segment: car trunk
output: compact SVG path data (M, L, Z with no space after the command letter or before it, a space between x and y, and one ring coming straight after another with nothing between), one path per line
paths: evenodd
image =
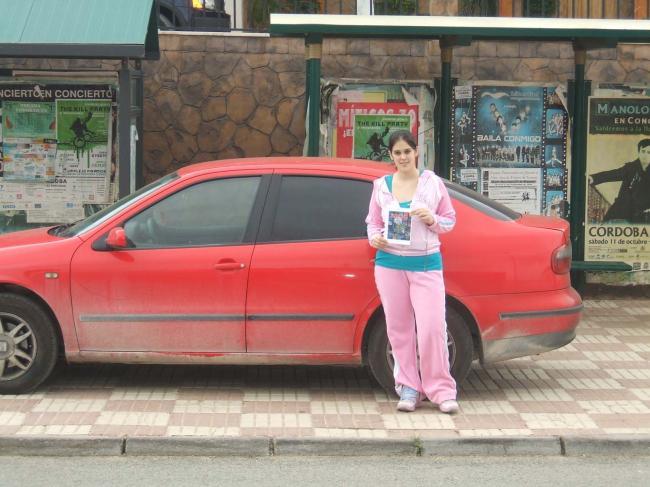
M535 241L535 245L517 250L527 257L518 260L521 264L516 270L517 279L523 287L528 283L530 287L526 290L543 291L550 291L570 287L570 272L558 273L554 271L552 265L553 255L555 251L565 245L570 245L570 226L566 220L536 215L522 215L517 223L531 229L527 238L529 242Z
M536 215L522 215L518 222L520 224L530 227L547 229L561 231L564 235L564 241L568 243L570 228L568 221L562 219Z

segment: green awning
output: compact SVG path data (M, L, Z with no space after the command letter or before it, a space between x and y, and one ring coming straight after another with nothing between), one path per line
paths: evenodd
M284 14L270 14L270 35L292 36L370 38L423 39L438 39L457 40L461 43L477 40L526 40L549 41L571 41L591 45L614 45L618 43L650 43L650 21L644 20L549 18L493 17L360 15Z
M90 58L113 59L120 58L155 59L159 57L157 18L153 0L0 0L0 57Z

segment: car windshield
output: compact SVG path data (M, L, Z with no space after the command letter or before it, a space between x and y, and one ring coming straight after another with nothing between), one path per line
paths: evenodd
M158 188L179 177L176 173L171 173L141 188L137 191L126 196L115 203L99 211L84 219L77 222L58 226L53 228L49 232L50 234L65 237L69 237L78 235L97 226L114 215L128 205L144 197L154 191Z
M479 193L461 185L447 181L444 182L449 191L451 196L485 214L500 220L515 220L521 217L521 214L498 202L484 196Z

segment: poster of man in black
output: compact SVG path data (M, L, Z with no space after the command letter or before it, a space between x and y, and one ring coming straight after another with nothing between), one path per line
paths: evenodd
M608 97L592 96L589 100L589 127L587 141L587 165L586 169L587 195L585 219L585 260L624 262L629 263L634 270L650 270L650 97Z
M606 182L621 181L617 197L604 215L603 221L624 220L633 223L646 223L650 221L650 138L644 138L637 144L638 158L612 170L602 171L589 175L589 184L595 186Z

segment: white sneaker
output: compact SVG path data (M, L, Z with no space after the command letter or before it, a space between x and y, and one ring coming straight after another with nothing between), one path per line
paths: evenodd
M402 390L400 395L400 399L397 405L397 410L405 412L413 412L421 402L420 398L420 394L415 390L407 386L402 386Z
M446 414L455 414L459 412L459 405L457 401L455 400L446 400L441 403L438 405L440 411Z

